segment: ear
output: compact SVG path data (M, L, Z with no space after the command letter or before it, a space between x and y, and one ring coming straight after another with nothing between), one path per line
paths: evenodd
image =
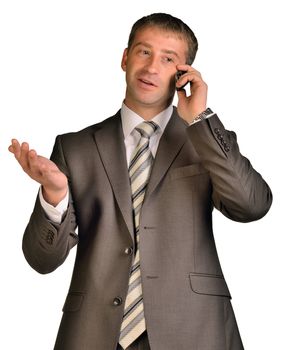
M124 72L126 72L127 61L128 53L128 49L126 48L123 53L122 59L121 66Z

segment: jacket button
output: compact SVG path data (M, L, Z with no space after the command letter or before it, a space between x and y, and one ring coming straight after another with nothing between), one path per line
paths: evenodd
M128 255L132 255L133 251L133 248L131 247L127 247L125 250L125 254Z
M116 297L115 299L114 297L113 304L114 306L118 306L122 304L122 298L120 297Z
M229 152L230 151L230 147L226 145L224 148L226 152Z
M220 134L220 129L219 128L215 128L214 131L216 134Z

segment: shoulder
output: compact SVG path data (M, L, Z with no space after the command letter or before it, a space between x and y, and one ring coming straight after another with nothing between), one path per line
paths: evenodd
M78 142L87 141L93 138L93 137L98 130L105 128L110 128L118 126L121 122L120 111L120 109L115 115L111 116L104 120L100 122L86 127L80 130L74 132L70 132L58 135L56 139L59 141L63 143L72 143Z

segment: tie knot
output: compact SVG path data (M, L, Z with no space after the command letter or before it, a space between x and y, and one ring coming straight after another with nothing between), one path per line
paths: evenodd
M135 129L140 133L142 137L144 137L148 139L156 132L159 127L155 122L151 121L145 121L147 122L143 122L136 127Z

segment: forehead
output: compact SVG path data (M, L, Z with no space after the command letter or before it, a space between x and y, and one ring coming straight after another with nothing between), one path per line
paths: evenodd
M188 49L188 45L186 40L182 34L176 33L171 31L156 27L152 26L141 28L136 32L132 45L133 48L137 45L145 43L156 49L165 50L172 50L177 52L181 56L186 56Z

